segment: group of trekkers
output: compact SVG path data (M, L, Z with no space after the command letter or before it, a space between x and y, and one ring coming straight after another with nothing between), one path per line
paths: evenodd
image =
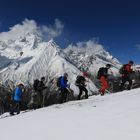
M132 67L134 63L133 61L129 61L128 64L125 64L120 68L119 73L121 74L121 78L120 91L124 90L124 86L127 81L129 84L127 88L127 90L130 90L132 86L132 81L131 74L135 72L133 71ZM99 90L99 93L102 95L104 95L106 90L109 88L109 84L108 77L109 73L108 75L108 71L111 67L111 64L106 64L106 67L101 67L98 72L98 78L100 81L102 86L101 87Z
M12 98L13 102L12 106L10 106L10 115L19 114L20 112L20 105L22 98L23 91L24 89L24 85L22 84L18 84L20 85L17 85L13 92L13 94ZM108 77L109 73L108 72L111 67L112 67L111 64L106 64L106 66L105 67L101 67L98 71L97 77L99 80L101 84L101 86L99 89L99 94L103 96L108 88L109 88L109 84ZM60 99L60 103L63 103L67 101L67 96L70 89L70 85L68 82L68 73L64 73L63 76L61 76L58 78L56 83L61 96ZM132 66L134 63L133 61L129 61L128 64L123 65L121 69L120 68L121 78L122 83L121 81L120 89L123 90L124 86L127 81L129 82L128 90L130 90L132 85L132 79L130 78L130 74L133 73ZM86 100L87 99L89 95L88 96L88 91L86 87L86 79L84 75L78 75L76 79L75 84L79 89L79 93L77 99L78 100L80 100L83 93L84 91L85 95ZM33 84L33 90L39 94L42 102L43 104L43 90L47 88L45 85L44 80L45 82L45 77L41 77L40 81L36 79Z

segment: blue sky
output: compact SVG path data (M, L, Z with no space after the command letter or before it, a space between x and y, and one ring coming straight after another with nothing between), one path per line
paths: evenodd
M56 18L60 20L64 25L63 33L58 38L57 36L56 41L60 46L64 47L71 43L75 43L81 41L85 41L90 39L95 38L111 53L123 63L128 63L126 62L133 59L136 63L140 63L139 54L140 56L140 7L139 9L140 4L140 0L64 0L20 0L1 0L0 9L0 31L8 31L8 29L16 24L21 23L25 18L29 19L33 19L39 24L49 25L53 24Z

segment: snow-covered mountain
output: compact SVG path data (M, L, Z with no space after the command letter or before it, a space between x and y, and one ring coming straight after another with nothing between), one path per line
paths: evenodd
M98 44L97 42L93 40L90 40L86 42L82 42L75 44L77 45L70 45L64 50L67 55L68 55L70 59L73 63L75 65L82 71L86 71L87 72L92 73L92 75L96 75L99 68L104 66L108 63L112 65L112 70L114 73L114 74L118 72L118 70L120 67L120 62L109 53L110 52L105 51L105 50L102 45Z
M120 64L117 59L116 59L103 49L102 45L99 44L94 41L90 41L79 43L75 46L70 45L67 49L63 50L52 40L48 41L44 41L43 35L37 26L33 21L26 21L21 25L16 25L9 30L11 31L0 33L0 61L1 59L0 68L0 82L5 83L8 81L13 81L14 84L21 82L25 84L33 83L34 79L38 78L39 79L43 76L45 76L48 83L53 79L61 75L66 71L69 75L69 81L71 84L71 88L75 91L76 89L75 84L74 85L77 75L82 74L83 70L88 72L93 75L96 75L98 69L108 63L112 64L114 67L112 68L113 72L117 71ZM97 90L94 84L91 80L88 80L88 84L89 91L93 91Z
M3 60L0 65L0 77L2 82L4 83L8 81L9 80L14 82L15 84L20 82L25 83L33 83L34 79L38 78L39 80L42 76L46 77L48 82L53 79L61 75L66 71L69 75L69 81L71 84L71 88L76 91L75 87L76 88L74 83L77 75L81 74L81 72L70 62L68 57L65 54L53 40L51 40L48 42L43 41L41 37L37 34L33 33L28 33L24 36L21 36L15 39L9 40L1 41L0 48L0 54L1 60ZM90 91L94 91L97 90L93 83L89 80L89 84Z

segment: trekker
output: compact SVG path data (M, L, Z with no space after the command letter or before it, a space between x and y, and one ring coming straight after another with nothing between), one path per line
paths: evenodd
M38 88L37 90L38 87L39 81L40 83L39 79L35 79L33 84L33 88L34 92L37 92Z
M18 115L20 112L20 106L22 98L22 92L23 94L22 90L24 89L24 85L23 84L19 84L15 89L13 95L13 105L11 107L10 111L10 115L14 115L15 111Z
M128 88L126 89L130 90L132 86L132 81L131 74L134 72L132 68L131 67L133 66L134 62L133 61L129 61L129 63L124 65L123 64L123 69L121 73L122 75L121 79L122 77L121 87L120 85L121 92L124 88L124 86L127 81L129 82Z
M37 89L39 91L44 91L42 90L46 89L46 87L44 81L45 83L45 77L41 77L41 79L38 84Z
M43 93L44 89L48 88L46 87L44 81L45 83L45 77L41 77L41 79L38 84L37 89L38 94L39 92L40 102L40 106L43 107L45 103L45 94Z
M98 72L98 77L101 83L101 89L100 87L99 91L102 97L105 93L105 90L108 89L109 86L108 81L108 70L110 69L111 65L110 64L106 64L106 67L101 67Z
M75 85L79 87L79 92L78 99L79 101L84 90L85 94L85 97L87 100L88 96L88 90L86 88L86 83L85 85L86 80L85 77L84 77L80 75L78 76L77 77L75 84Z
M4 104L2 98L0 96L0 114L1 116L4 112Z
M69 84L67 84L68 80L67 81L68 75L69 74L65 73L64 74L60 80L60 85L61 95L61 99L60 103L62 103L66 102L68 92Z

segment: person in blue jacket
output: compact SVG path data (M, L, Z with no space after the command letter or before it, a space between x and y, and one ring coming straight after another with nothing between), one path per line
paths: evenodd
M20 105L22 98L22 90L24 87L24 85L23 84L19 84L15 89L13 95L13 104L10 110L10 114L13 115L14 115L15 111L18 115L20 112Z
M61 98L60 104L61 103L67 102L66 101L68 92L69 84L67 84L68 80L67 81L68 75L69 74L65 73L64 74L61 79L60 82Z

